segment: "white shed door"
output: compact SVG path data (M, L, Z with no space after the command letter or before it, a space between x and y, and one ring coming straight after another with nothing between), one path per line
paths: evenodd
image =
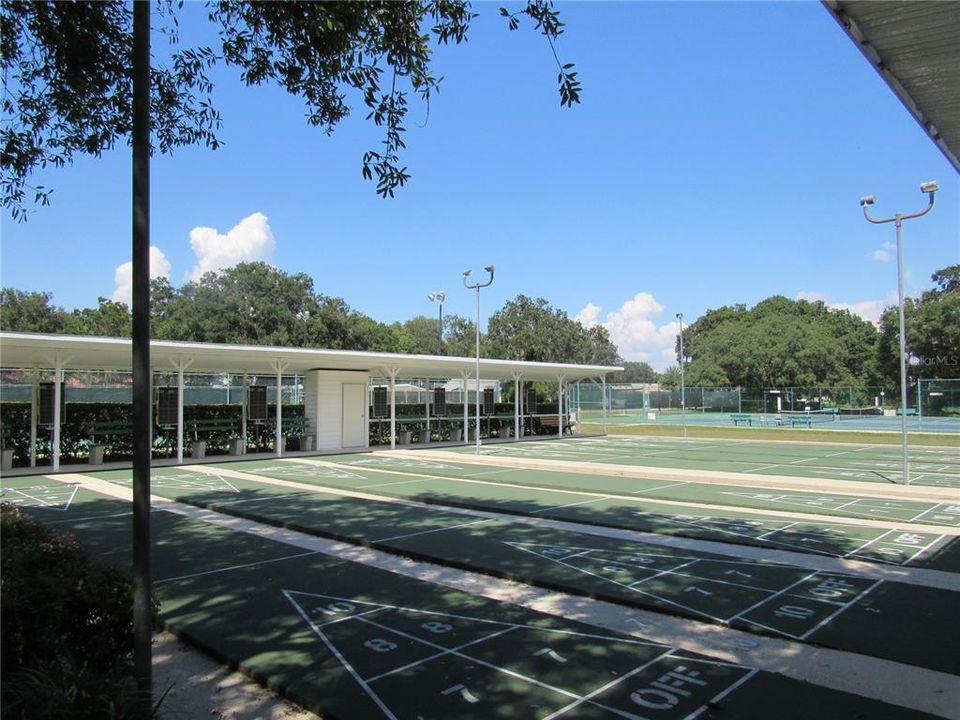
M350 383L343 383L342 388L342 447L361 447L366 445L366 386L362 384Z

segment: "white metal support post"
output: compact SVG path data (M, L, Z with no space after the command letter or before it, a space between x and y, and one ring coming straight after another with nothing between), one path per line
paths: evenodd
M248 424L247 420L248 412L248 374L245 369L242 376L242 396L241 419L241 438L243 454L247 452L247 442Z
M517 440L521 437L521 404L522 400L521 395L521 383L522 373L515 371L512 375L514 382L514 435Z
M469 414L468 387L468 381L471 376L470 371L461 371L462 385L463 417L463 427L462 440L465 445L469 442L468 437Z
M898 290L900 372L901 398L900 408L901 418L902 452L902 468L904 484L910 484L907 423L907 398L906 337L903 280L903 258L902 225L903 220L921 217L929 212L933 207L935 193L939 188L935 181L920 184L921 191L927 195L928 201L926 208L921 211L909 214L896 213L893 217L880 219L870 218L868 207L875 203L875 196L864 196L860 201L864 216L870 222L874 224L895 223L896 231Z
M557 376L558 378L558 437L563 437L563 409L564 385L565 375L561 374Z
M396 406L395 387L397 374L399 373L399 368L389 368L385 370L386 374L389 379L390 419L390 437L391 449L396 449Z
M177 463L182 465L184 452L184 436L185 432L184 421L184 405L185 383L184 371L192 365L192 360L186 362L182 357L173 363L177 372L178 382L177 405Z
M276 372L276 426L275 435L276 453L277 457L281 457L283 453L282 416L282 374L288 365L288 363L277 361L272 365Z
M30 467L35 467L37 458L36 448L37 444L37 436L36 432L38 417L38 413L37 398L39 389L37 376L35 371L32 386L30 416L31 420L30 425Z
M430 392L430 382L429 377L426 381L425 405L426 427L426 431L429 432L430 430L430 399L431 401ZM426 435L421 435L421 443L424 436Z
M603 432L606 436L608 432L607 417L607 404L608 406L607 393L606 376L602 374L601 378L602 400L601 399L602 411Z
M62 385L64 375L63 368L63 359L58 353L56 356L54 376L54 390L53 425L52 448L52 466L54 471L59 470L60 464L61 413L61 407Z

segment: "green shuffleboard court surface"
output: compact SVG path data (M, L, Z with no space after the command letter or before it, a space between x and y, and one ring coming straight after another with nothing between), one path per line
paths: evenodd
M197 488L192 471L159 469L154 476L164 495L226 513L321 536L344 540L427 561L464 568L545 587L756 632L786 637L960 674L960 657L941 639L960 600L960 594L764 562L737 560L724 556L530 526L504 520L478 519L437 509L322 494L292 493L288 489L230 477L235 493L221 488L211 493L212 478ZM185 485L178 487L175 479L186 472Z
M960 527L960 494L955 502L919 501L869 497L869 487L865 487L863 497L825 492L805 492L758 488L691 481L616 477L573 470L569 472L523 468L500 467L496 465L496 455L483 465L411 457L407 458L374 454L336 456L332 461L338 465L407 474L515 485L538 487L675 501L805 513L877 520L890 520L906 523L925 523ZM393 483L385 482L383 487L401 483L401 478L395 478Z
M327 718L455 720L582 718L602 720L655 717L670 720L690 718L773 717L802 720L812 717L854 717L897 720L931 718L927 714L720 661L673 647L557 618L219 527L160 511L153 513L156 532L153 552L155 587L166 623L186 638ZM130 549L130 525L117 515L115 503L78 489L66 509L56 509L48 499L57 493L56 480L30 478L30 493L45 499L34 505L22 501L21 508L48 521L57 513L60 527L77 531L83 542L117 560ZM27 489L17 481L3 481L3 491Z
M249 473L252 481L262 478L296 482L307 486L336 488L426 503L575 522L584 524L666 534L862 560L946 570L960 570L960 542L951 534L910 530L909 524L893 527L875 527L853 524L836 524L760 515L741 510L722 510L664 503L637 497L584 494L539 486L520 486L513 477L509 486L492 481L474 482L427 474L429 461L371 456L337 456L337 462L301 460L262 460L227 463L219 476L214 465L198 466L194 469L155 469L155 493L178 497L187 495L163 484L184 478L183 490L191 490L196 482L221 483L224 492L236 494L225 485L241 482L229 475L233 472ZM96 476L129 485L130 472L94 473ZM398 470L387 470L388 463L396 463ZM446 463L440 463L443 472L451 471ZM411 468L412 462L422 465L419 469ZM364 461L376 460L376 468Z
M607 463L615 465L701 470L889 483L902 483L902 455L898 446L879 445L758 441L719 439L691 439L611 436L554 439L485 445L482 450L484 455L525 458ZM960 488L960 450L948 445L957 445L957 438L947 438L943 443L949 447L914 447L909 450L912 485ZM474 453L472 445L446 448L452 453Z

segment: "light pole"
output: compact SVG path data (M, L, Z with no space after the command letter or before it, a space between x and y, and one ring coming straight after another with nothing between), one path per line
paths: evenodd
M480 449L481 445L480 438L480 332L479 328L480 316L480 289L491 285L493 281L495 268L494 265L489 265L484 268L489 274L489 280L484 283L468 284L467 280L471 273L470 269L463 271L463 282L466 289L476 289L476 426L475 430L476 446L476 454L480 455Z
M879 224L894 222L896 229L897 261L898 291L900 375L901 393L901 416L903 479L904 484L910 484L908 452L908 440L906 414L907 406L906 336L902 265L903 261L902 238L902 224L904 220L920 217L928 213L934 204L935 193L939 189L936 180L920 184L920 190L928 196L928 205L921 211L909 214L898 213L891 217L879 219L871 218L868 209L877 199L873 196L861 197L860 202L864 216L870 223Z
M436 291L428 294L428 298L429 300L438 302L439 306L439 318L438 341L438 354L443 356L442 329L442 306L445 299L445 291Z
M683 313L681 312L676 314L679 324L679 359L681 378L681 414L684 421L683 425L684 431L684 437L686 437L685 410L685 369L683 343Z

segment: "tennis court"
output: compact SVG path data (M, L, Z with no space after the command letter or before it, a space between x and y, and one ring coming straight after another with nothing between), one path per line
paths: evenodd
M332 717L393 718L614 718L619 717L708 718L756 714L801 719L821 712L837 718L863 712L878 718L926 718L935 716L643 639L642 632L612 632L393 573L161 510L153 511L155 586L166 622L180 634L307 706ZM59 481L48 477L3 480L3 491L21 490L21 508L76 532L86 544L112 556L129 554L129 503L72 486L70 501L54 502ZM798 594L796 602L817 602L816 586L844 594L837 601L865 595L866 589L833 578L808 586L802 581L786 587ZM259 489L232 481L218 485L208 479L206 488L193 484L188 490L197 494L240 495ZM295 500L291 492L272 495L281 502ZM174 490L175 480L167 479L165 492ZM514 551L538 558L529 548ZM562 568L554 557L541 560ZM40 499L32 505L25 499L28 494ZM798 698L784 705L783 697Z
M716 412L703 412L655 411L651 418L647 411L635 410L627 413L607 415L606 422L614 427L624 425L688 425L692 426L751 427L782 429L812 429L830 431L901 432L901 420L900 416L888 416L868 414L841 414L830 412L800 410L762 413ZM907 415L907 430L912 433L960 433L960 417L925 416ZM602 414L595 411L583 412L583 422L598 424L604 423ZM735 426L733 415L749 417L749 425L744 421Z

